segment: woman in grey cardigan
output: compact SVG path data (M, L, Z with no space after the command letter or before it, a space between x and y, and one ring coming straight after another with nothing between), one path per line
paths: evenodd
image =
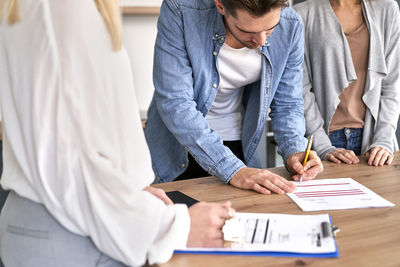
M314 135L313 149L324 159L339 163L344 162L350 164L359 163L357 156L363 153L369 165L380 166L391 163L393 159L393 152L398 149L395 133L400 110L400 21L399 8L394 0L310 0L294 6L304 22L305 52L303 86L303 95L305 103L306 135Z

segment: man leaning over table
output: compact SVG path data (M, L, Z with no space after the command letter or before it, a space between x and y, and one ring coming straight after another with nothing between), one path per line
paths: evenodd
M223 181L239 188L251 189L264 194L292 192L294 185L285 179L261 168L255 152L260 140L269 109L274 136L286 166L293 174L293 179L297 181L302 174L305 181L313 178L323 169L320 159L313 151L308 162L303 168L302 162L306 145L301 81L302 77L303 47L302 26L298 15L282 0L165 0L162 5L158 25L158 32L155 48L153 77L155 92L149 108L145 134L151 152L153 168L160 182L165 182L212 175L217 176Z

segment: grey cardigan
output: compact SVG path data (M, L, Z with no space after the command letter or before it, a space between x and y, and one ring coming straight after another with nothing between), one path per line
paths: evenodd
M307 136L314 135L313 148L322 159L336 148L331 144L328 135L328 130L333 116L339 103L339 94L353 81L357 79L348 43L341 26L328 0L309 0L294 6L303 20L305 44L305 51L303 85L303 95L305 103L306 131ZM399 148L395 135L400 109L400 21L399 8L395 0L362 0L364 16L370 35L369 63L363 100L366 106L365 122L362 143L362 154L373 147L380 146L392 153Z

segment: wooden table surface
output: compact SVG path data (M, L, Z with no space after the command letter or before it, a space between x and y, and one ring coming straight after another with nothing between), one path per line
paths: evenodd
M330 162L324 162L324 172L316 178L341 178L350 177L396 205L395 207L385 208L373 208L310 212L303 212L287 195L262 195L251 191L234 188L221 182L218 178L212 177L173 182L155 185L155 187L162 188L166 191L178 190L198 200L215 202L227 200L231 201L234 208L239 212L302 214L311 214L330 213L334 225L339 227L340 231L337 235L337 244L339 252L339 258L328 258L272 257L256 256L175 254L170 261L158 266L205 266L209 267L214 266L318 266L400 266L400 152L396 151L393 163L389 166L374 167L367 165L363 158L359 164L353 165L342 164L338 165ZM281 167L270 170L287 178L291 176Z

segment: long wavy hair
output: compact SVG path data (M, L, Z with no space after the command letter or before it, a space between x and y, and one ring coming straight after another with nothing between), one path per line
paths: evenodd
M122 25L119 5L118 0L94 0L95 3L99 12L102 16L105 22L108 31L110 35L112 40L113 50L117 51L121 49L122 45ZM21 20L18 4L18 0L0 0L0 18L1 20L4 14L6 19L10 25L17 23Z

